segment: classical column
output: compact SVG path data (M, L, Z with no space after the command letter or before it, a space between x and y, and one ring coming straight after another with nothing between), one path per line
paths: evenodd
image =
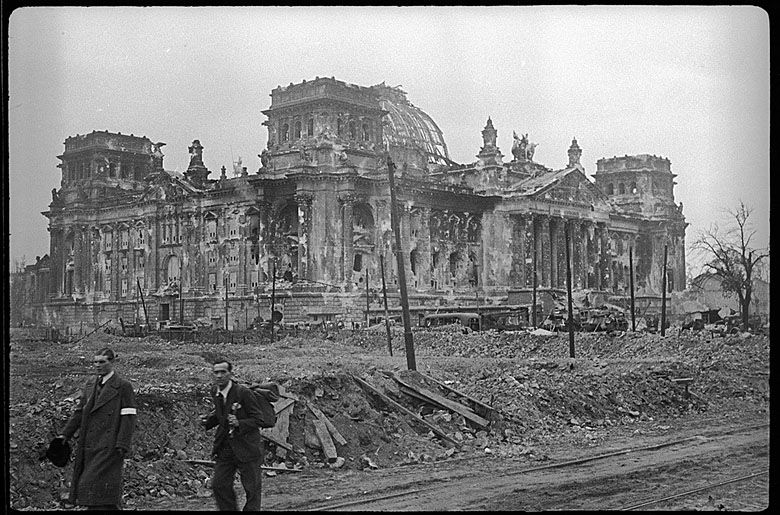
M540 275L539 282L539 286L550 287L551 283L550 277L551 269L550 263L551 259L550 217L547 215L540 215L535 218L535 234L537 257L537 269Z
M611 289L611 275L609 271L609 257L608 240L609 236L607 226L603 223L599 223L599 266L600 276L599 281L600 289L605 290Z
M572 281L574 289L582 289L584 284L583 278L584 270L584 265L582 244L583 240L582 235L582 222L579 220L571 220L570 223L571 224L570 229L572 249Z
M417 238L418 244L420 261L417 265L418 271L418 289L426 291L430 289L431 275L431 246L430 223L430 218L431 208L420 208L420 231Z
M407 282L407 287L412 286L413 288L413 275L411 272L411 266L410 253L412 249L411 246L411 212L412 206L405 202L399 202L398 210L399 218L400 230L403 248L402 252L405 274Z
M354 257L353 236L353 208L355 200L354 194L350 193L346 193L339 198L341 216L342 236L341 271L342 279L347 285L352 285L352 270Z
M270 201L265 200L259 200L256 204L259 212L258 229L259 270L262 274L259 273L258 283L264 282L263 273L266 279L270 278L272 264L270 263L268 258L271 249L268 247L271 237L269 230L269 218L272 206ZM202 241L206 241L205 232L202 236ZM201 220L201 224L204 228L205 224ZM208 281L208 276L205 280Z
M549 263L550 271L550 286L553 288L558 288L559 286L559 237L560 219L556 217L552 217L550 221L548 233L550 240L550 260L545 262Z
M595 281L595 253L594 226L593 222L585 221L583 224L584 254L584 282L585 288L593 289L597 287L597 283Z
M512 246L512 266L513 272L510 276L510 281L513 286L523 287L526 283L526 270L527 270L525 250L526 250L526 218L523 214L511 217L512 223L512 233L513 237Z
M110 300L117 300L119 295L121 260L119 248L119 227L116 225L112 225L112 241L111 264L111 285Z
M85 227L80 225L74 227L74 251L73 255L74 269L72 291L75 293L83 293L85 290L85 268L87 264L86 256L84 254L84 249Z
M524 215L522 223L522 229L524 240L524 244L522 248L522 257L524 265L524 273L520 283L522 287L532 287L533 276L533 253L535 252L534 247L534 222L532 216L528 215Z
M298 280L311 280L311 262L309 238L311 233L311 224L313 195L309 193L299 193L294 196L298 206L298 217L299 221L298 230Z

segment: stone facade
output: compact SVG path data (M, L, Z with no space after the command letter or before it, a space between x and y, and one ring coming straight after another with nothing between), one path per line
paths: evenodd
M489 118L482 132L483 144L473 164L453 163L436 122L406 99L404 91L384 85L362 87L326 78L273 89L265 123L269 136L257 172L239 168L228 178L223 165L218 179L203 164L204 147L198 139L189 147L190 165L184 174L164 170L162 145L146 138L99 131L68 138L61 156L62 182L45 214L50 219L50 253L41 267L28 267L27 274L38 275L34 317L40 322L60 325L97 324L108 318L189 321L203 317L224 328L225 302L229 303L228 327L243 328L259 315L267 320L273 287L276 304L290 323L337 318L364 320L368 280L370 310L381 313L380 258L384 260L391 305L397 306L396 251L402 252L412 305L419 310L479 303L497 305L529 303L535 265L540 290L565 293L567 232L571 247L573 288L605 296L628 295L629 248L633 251L637 295L660 296L664 246L668 249L669 289L685 289L685 219L673 196L674 177L668 159L645 155L599 159L592 183L579 161L582 151L575 138L567 152L567 167L555 171L532 160L535 144L517 134L508 163L495 143L497 131ZM396 250L391 229L386 153L398 164L395 181L403 248Z

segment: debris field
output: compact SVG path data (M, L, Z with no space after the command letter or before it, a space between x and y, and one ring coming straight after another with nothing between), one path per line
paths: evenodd
M402 329L392 327L393 357L389 356L384 325L361 331L341 331L327 336L312 332L271 342L261 339L231 344L200 344L165 340L156 335L137 338L100 333L71 344L35 340L22 329L11 332L9 373L10 505L16 509L64 509L73 465L57 468L43 458L48 441L60 430L77 403L81 386L89 375L91 355L102 346L111 346L117 354L116 372L133 382L139 409L133 449L125 464L124 507L151 506L157 498L210 498L212 432L203 431L198 416L209 411L210 364L219 358L232 361L236 380L245 384L276 382L282 395L275 403L277 426L263 431L266 439L264 471L267 476L302 473L330 474L336 469L366 471L414 463L481 457L523 459L533 463L548 460L544 448L557 444L583 449L607 438L612 428L665 428L664 422L684 415L769 409L769 336L746 333L719 337L708 332L670 331L666 337L647 333L576 333L574 358L569 357L568 334L537 335L522 331L464 333L457 325L414 332L417 371L407 371Z

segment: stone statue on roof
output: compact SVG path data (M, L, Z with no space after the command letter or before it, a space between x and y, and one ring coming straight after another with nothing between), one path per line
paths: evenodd
M268 149L264 149L261 154L258 154L259 159L260 157L261 162L261 166L262 168L266 168L269 166L270 162L270 154L268 151Z
M513 130L513 136L514 140L512 148L512 153L516 161L532 161L534 152L537 145L536 143L529 143L528 134L523 134L521 139Z

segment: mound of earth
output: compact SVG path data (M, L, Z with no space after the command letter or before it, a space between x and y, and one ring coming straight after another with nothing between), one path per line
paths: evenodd
M56 468L42 457L49 440L60 430L78 401L79 390L90 372L89 362L96 349L108 345L117 352L117 371L133 383L139 408L133 450L125 468L125 504L130 507L165 497L210 497L211 468L201 462L209 458L214 431L206 432L199 425L199 416L211 409L208 397L210 362L226 358L234 364L237 381L248 383L274 381L296 400L290 417L288 442L293 451L284 452L267 442L265 466L328 474L333 465L323 454L307 402L322 411L348 443L336 446L342 469L368 470L414 463L488 456L545 461L542 445L589 446L606 437L609 428L662 427L661 421L706 411L767 409L768 403L768 368L769 340L767 336L712 338L703 334L661 335L639 334L576 334L576 360L568 357L568 335L546 337L520 332L464 334L454 329L414 332L418 369L435 380L494 408L495 415L491 426L482 428L458 414L405 395L391 375L413 382L415 378L406 371L403 333L393 328L393 357L389 357L383 331L346 332L326 340L317 334L288 337L272 343L249 339L245 344L205 344L170 342L153 335L140 339L105 334L71 344L36 341L14 333L10 347L9 415L11 507L18 509L62 509L73 467ZM438 428L458 445L449 444L417 421L364 390L353 377L361 378ZM691 377L690 394L673 378Z

